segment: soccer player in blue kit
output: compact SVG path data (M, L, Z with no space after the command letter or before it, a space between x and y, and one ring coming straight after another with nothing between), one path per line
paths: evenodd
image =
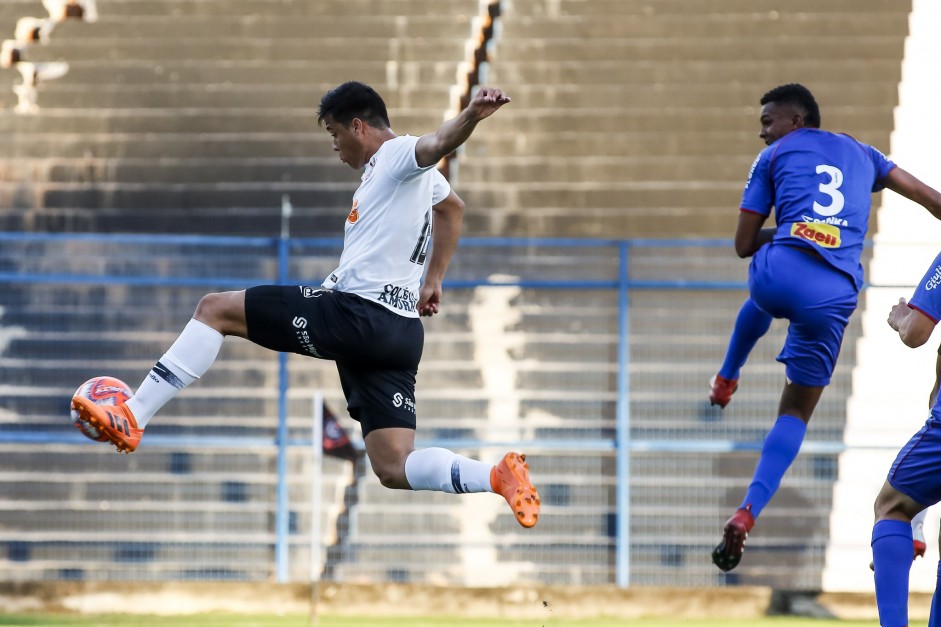
M773 318L789 319L788 337L777 359L785 364L786 379L775 423L766 436L752 481L739 508L725 523L722 539L712 552L712 560L723 572L736 568L743 554L745 541L757 518L777 490L784 475L800 449L811 416L832 375L848 320L855 308L864 277L860 259L868 226L872 193L888 188L918 203L941 220L941 195L896 165L877 150L846 135L820 130L820 110L811 92L801 84L785 84L770 90L761 98L760 137L767 145L753 163L743 194L734 247L740 258L752 257L748 281L750 296L739 311L725 361L713 381L710 401L725 408L737 386L739 371L759 338L766 333ZM762 228L774 207L776 227Z
M873 563L875 572L876 597L881 625L885 627L902 627L908 625L908 596L913 538L911 521L923 510L941 500L941 405L937 397L938 384L941 379L941 354L936 365L936 379L930 416L922 429L916 433L900 451L874 504L875 518L872 534ZM914 348L926 343L941 316L941 253L923 277L909 303L903 297L890 311L888 323L898 334L904 345ZM936 589L932 603L929 627L941 623L941 600ZM941 562L937 573L941 581Z

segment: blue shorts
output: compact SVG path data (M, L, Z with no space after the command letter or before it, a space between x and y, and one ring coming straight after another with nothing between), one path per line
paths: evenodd
M773 243L761 247L752 260L749 270L749 289L752 300L762 309L774 317L788 319L790 323L785 344L777 360L785 364L788 379L797 384L812 387L821 387L829 384L840 350L845 328L857 305L858 293L854 280L845 273L834 268L810 250L805 251L791 246Z
M941 423L930 417L924 427L911 438L898 454L890 469L887 479L892 487L923 505L930 506L941 501Z

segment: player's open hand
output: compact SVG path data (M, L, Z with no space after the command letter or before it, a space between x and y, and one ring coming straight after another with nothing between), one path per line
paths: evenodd
M491 115L504 105L512 101L500 88L482 87L474 94L467 107L468 111L472 113L477 120L481 120Z

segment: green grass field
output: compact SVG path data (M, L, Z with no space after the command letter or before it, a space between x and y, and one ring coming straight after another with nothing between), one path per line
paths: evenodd
M532 619L516 621L504 619L469 619L453 617L433 618L390 618L321 616L319 622L320 627L622 627L626 625L637 627L872 627L875 621L846 621L785 617L772 617L753 620L679 619L675 620L653 619L624 619L556 620L550 615L543 619ZM66 626L123 626L146 627L152 626L201 627L308 627L311 623L308 616L289 615L284 617L227 615L221 614L164 617L133 615L76 616L68 615L0 615L0 625L37 626L49 627ZM924 623L911 623L912 627Z

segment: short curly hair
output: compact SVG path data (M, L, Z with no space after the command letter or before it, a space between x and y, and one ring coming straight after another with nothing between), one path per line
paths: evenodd
M778 86L764 94L760 101L761 106L772 103L788 104L803 110L803 115L806 127L821 128L821 119L819 106L810 90L801 84L791 83Z
M371 126L378 128L387 128L391 126L386 106L381 96L372 88L362 83L354 81L349 81L338 86L325 93L321 100L318 112L318 125L322 125L324 119L328 116L338 123L346 127L351 123L354 118L359 118Z

